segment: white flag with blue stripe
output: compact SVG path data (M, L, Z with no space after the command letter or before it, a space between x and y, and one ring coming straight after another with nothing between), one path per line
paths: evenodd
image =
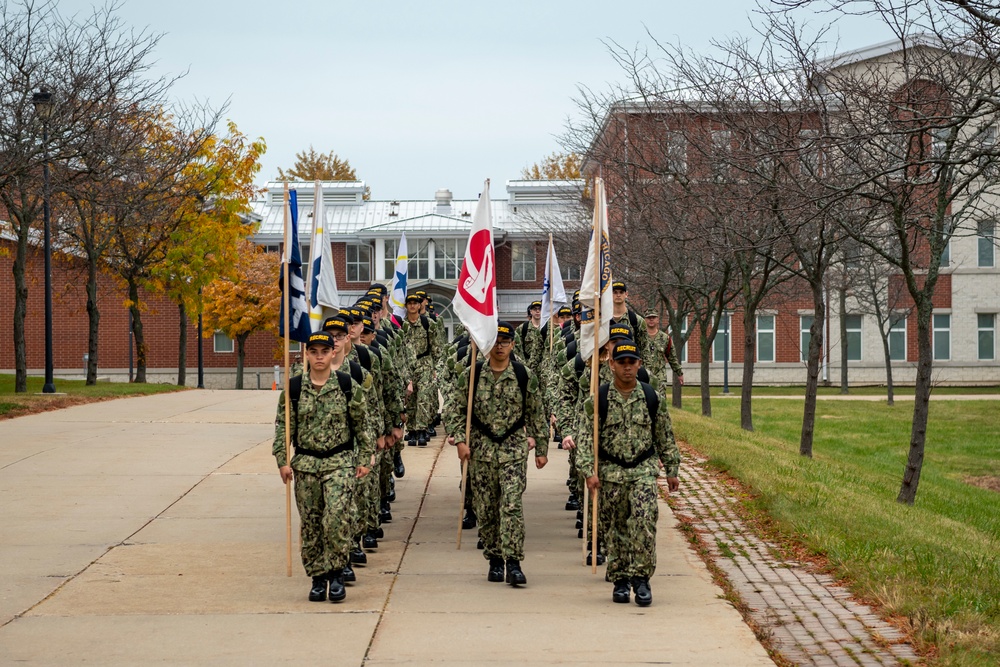
M553 314L561 307L569 304L562 279L561 274L552 239L550 235L545 272L543 283L541 318L542 323L548 322Z
M302 272L301 252L299 247L297 191L291 190L285 204L290 213L291 241L285 249L283 261L288 264L289 286L286 294L282 294L279 316L279 336L284 337L284 313L286 299L289 303L289 339L306 344L311 333L305 287ZM285 288L282 280L281 288ZM285 273L282 268L282 278Z
M405 303L407 292L408 264L407 243L405 232L402 233L398 248L392 285L392 290L390 296L390 302L393 314L400 318L405 317L406 311Z
M314 188L313 230L310 246L311 258L309 270L309 296L311 331L321 331L326 312L340 310L340 298L335 276L330 242L325 230L325 217L321 182L317 179Z

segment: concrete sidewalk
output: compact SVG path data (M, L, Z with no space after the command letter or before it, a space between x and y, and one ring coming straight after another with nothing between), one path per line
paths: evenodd
M686 544L666 503L661 508L653 607L612 604L611 586L582 566L573 513L564 511L566 453L554 448L546 470L530 469L526 499L528 587L520 589L486 581L487 564L475 547L475 531L464 531L462 551L454 549L458 515L458 466L453 450L440 444L404 451L408 474L398 482L394 519L342 604L307 602L308 580L295 553L292 579L285 577L285 496L270 453L276 392L195 391L94 404L0 422L0 662L40 665L247 664L587 664L772 665L770 659Z

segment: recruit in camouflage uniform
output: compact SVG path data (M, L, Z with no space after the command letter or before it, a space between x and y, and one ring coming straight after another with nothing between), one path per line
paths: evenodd
M657 378L661 386L665 387L668 383L667 369L668 364L676 380L683 384L683 369L680 364L668 333L659 329L659 314L654 308L646 311L645 317L647 326L647 335L649 327L653 327L656 331L655 335L648 336L648 347L647 352L643 357L643 363L650 375Z
M408 379L412 386L412 392L407 396L406 405L408 438L411 444L425 446L429 440L427 432L438 409L438 393L433 381L434 367L441 353L439 345L440 339L436 328L432 327L430 320L419 313L422 301L421 296L411 295L406 298L407 314L402 323L401 334L408 367L410 372Z
M576 463L581 474L586 475L588 489L601 488L601 513L605 518L608 546L608 577L614 584L613 601L628 602L631 585L637 605L646 606L652 602L649 580L656 566L655 538L658 514L657 493L658 460L664 465L670 491L677 491L680 456L674 437L666 400L652 389L635 380L640 363L637 344L628 340L619 340L614 345L612 355L613 382L601 386L599 394L607 392L606 415L599 422L599 451L598 474L594 475L594 452L586 443L592 442L595 401L589 396L579 422L580 444ZM655 425L651 423L647 390L656 400Z
M518 362L510 361L514 335L513 326L501 321L498 325L497 341L484 362L480 363L474 389L471 430L468 443L464 443L469 371L461 373L448 403L446 422L450 442L458 445L459 459L470 461L469 473L485 556L489 561L488 581L504 581L515 586L527 583L519 562L524 559L524 533L523 496L526 486L529 447L534 445L536 468L542 468L547 463L548 431L539 394L537 376ZM524 381L524 392L518 377L519 372Z
M376 447L374 435L366 426L364 391L349 375L330 371L339 367L333 337L324 331L311 334L306 347L311 369L309 378L303 378L297 406L292 405L289 427L294 456L289 464L285 442L285 391L279 395L273 451L282 479L287 483L294 478L295 499L301 521L301 557L306 573L313 578L309 599L316 602L327 599L327 587L332 602L343 600L346 595L342 572L347 565L352 544L350 522L346 520L353 497L357 479L369 474L367 466ZM350 387L349 397L341 387Z

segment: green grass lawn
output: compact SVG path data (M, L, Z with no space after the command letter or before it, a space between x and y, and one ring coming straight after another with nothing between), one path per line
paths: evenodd
M701 418L698 402L685 398L685 410L673 412L676 435L709 457L712 465L731 474L754 492L749 509L769 515L783 535L828 558L835 573L848 581L855 594L874 601L910 624L918 642L938 647L933 665L997 665L1000 654L1000 493L968 484L967 477L1000 476L1000 401L931 401L925 459L915 507L896 503L907 453L913 402L904 402L891 407L879 402L818 402L813 460L798 456L802 403L762 398L754 401L756 433L739 430L739 400L713 401L713 419Z
M958 387L950 386L940 386L932 389L932 398L944 395L956 395L983 394L1000 395L1000 387L991 386ZM754 386L754 397L779 396L804 396L805 392L804 384L797 386ZM851 387L849 395L854 396L886 396L886 388L879 386ZM696 384L689 384L684 386L683 393L684 398L700 398L700 387ZM840 396L840 385L827 387L819 386L816 395L823 396ZM914 393L914 386L897 387L894 388L894 397L912 397ZM741 391L741 387L738 383L730 385L730 396L739 398ZM714 385L710 387L710 396L723 396L722 387ZM666 386L666 393L670 394L671 388Z
M21 393L14 393L15 377L9 374L0 374L0 417L7 417L66 407L73 405L119 397L154 394L182 390L179 386L167 384L146 384L102 382L89 386L82 380L69 380L55 379L57 395L41 395L44 379L41 377L28 377L27 392Z

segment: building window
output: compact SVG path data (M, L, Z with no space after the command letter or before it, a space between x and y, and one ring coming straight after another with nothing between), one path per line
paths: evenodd
M933 314L933 356L934 360L950 360L950 314Z
M799 159L803 172L808 175L818 175L820 171L821 160L820 160L819 131L812 129L808 129L799 131Z
M720 362L731 359L731 343L732 333L730 328L731 324L730 314L726 313L722 315L716 336L713 342L713 361Z
M666 141L667 155L667 175L672 176L678 174L684 174L687 169L687 140L683 132L677 131L671 131L667 133Z
M804 315L800 317L800 357L803 362L808 361L809 353L809 349L811 338L811 330L814 320L814 316L810 315Z
M845 315L847 350L847 357L848 361L861 361L862 357L862 315Z
M466 241L457 239L444 239L435 241L435 279L457 280L463 264Z
M995 351L996 329L996 314L977 313L978 327L978 360L994 360L996 357Z
M412 241L408 239L408 281L429 279L429 248L430 240L416 239Z
M771 315L763 315L757 317L757 362L774 362L775 358L775 316Z
M515 242L511 244L512 264L512 281L524 281L531 282L535 281L536 268L535 251L535 244L532 242L525 242L521 243Z
M560 266L560 272L561 276L564 281L578 281L582 279L582 266L575 264L566 264Z
M687 351L688 349L688 344L686 340L682 347L678 356L679 363L687 363L688 359ZM688 328L688 321L686 317L682 323L681 334L683 339L686 336Z
M234 350L234 341L221 331L215 331L213 339L213 351L216 353L232 353Z
M940 264L940 268L946 268L950 267L951 236L952 228L952 221L950 215L943 220L942 235L946 237L947 241L944 246L941 256Z
M384 274L388 280L395 277L395 267L397 256L398 241L394 240L384 240Z
M274 253L276 254L281 252L281 244L265 244L261 246L261 247L265 253Z
M346 244L346 274L348 282L371 282L371 247L367 244Z
M297 353L301 351L301 343L298 341L293 341L289 340L289 353Z
M732 136L729 130L713 130L711 133L711 153L709 157L712 177L715 181L726 181L730 179L730 163L732 147Z
M902 313L890 315L890 328L888 337L890 361L906 361L907 346L906 333L906 315Z
M978 245L978 266L982 268L992 268L995 264L995 229L996 223L992 220L982 220L977 223L978 231L977 237Z

